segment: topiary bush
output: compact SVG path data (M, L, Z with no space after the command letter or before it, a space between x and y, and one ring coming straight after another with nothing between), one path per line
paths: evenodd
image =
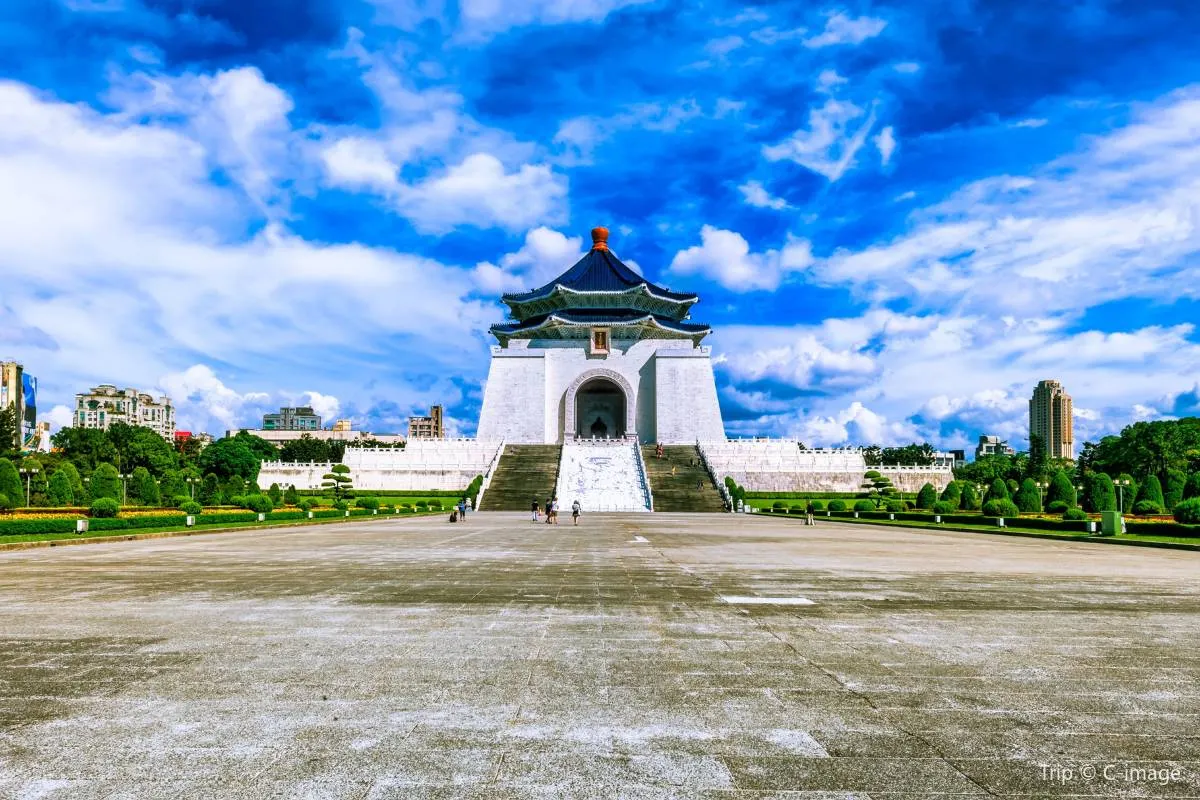
M1067 509L1063 514L1063 519L1067 521L1085 521L1089 519L1088 513L1082 509L1077 507L1073 507Z
M994 517L1019 517L1019 510L1015 504L1011 500L1005 499L994 499L986 502L983 507L983 511L984 515Z
M1010 499L1007 485L1003 479L997 478L992 483L987 493L986 498L987 501L996 500L1005 500Z
M333 508L339 511L343 511L348 510L349 507L347 502L344 500L338 500L333 504Z
M818 500L811 501L814 511L821 511L825 510L825 502Z
M182 508L184 504L190 502L191 498L187 495L179 495L172 498L171 503L172 506L178 508Z
M889 512L903 512L906 510L906 506L905 502L897 500L891 500L886 503L886 510Z
M959 509L962 498L962 493L960 485L958 481L951 481L942 492L939 498L940 500L953 504L955 510Z
M443 506L441 502L436 500L434 501L430 501L427 508L431 511L439 511L443 510Z
M1030 478L1025 478L1013 499L1015 504L1022 513L1037 513L1042 511L1040 492L1035 482Z
M916 503L917 507L921 509L931 509L933 505L938 499L937 492L934 486L930 483L925 483L918 492Z
M422 499L415 502L415 507L418 509L424 509L428 507L429 503L427 500Z
M963 482L961 489L961 498L959 506L962 510L973 511L978 511L980 508L980 499L974 485L969 482Z
M314 504L312 500L307 498L300 499L294 504L302 511L308 512L313 508Z
M854 503L853 510L858 512L871 511L876 511L876 506L871 500L859 500Z
M787 504L782 501L775 501L772 505L772 509L779 509L786 508Z
M935 502L931 510L936 514L943 515L955 513L958 509L958 504L947 500L940 500Z
M269 513L274 509L274 505L269 495L263 494L255 494L246 498L246 507L250 510L259 513Z
M1182 524L1196 525L1200 524L1200 497L1194 497L1182 501L1176 505L1173 511L1174 519L1178 522Z
M828 510L832 512L842 512L846 511L846 503L842 500L833 500L829 502Z
M89 510L89 516L97 518L116 518L121 510L119 504L116 500L109 497L101 497L93 501Z
M1060 514L1073 507L1064 500L1055 500L1047 504L1046 509L1047 512L1055 514Z
M1133 510L1134 514L1143 516L1148 515L1159 515L1165 513L1165 509L1161 504L1149 499L1138 500L1134 505Z
M361 497L356 500L355 505L359 508L371 510L377 510L380 506L380 500L376 497Z
M182 512L188 515L199 515L203 512L203 508L200 504L190 500L186 500L178 506Z

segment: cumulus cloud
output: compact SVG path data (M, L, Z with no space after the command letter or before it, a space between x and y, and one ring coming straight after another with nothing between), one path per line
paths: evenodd
M488 36L516 27L531 25L555 25L572 23L599 22L615 11L647 3L651 0L522 0L518 2L509 2L505 0L462 0L459 7L462 25L466 33L473 36Z
M1200 123L1200 90L1192 87L1135 110L1133 123L1111 134L1087 141L1080 152L1060 159L1026 176L1001 175L973 182L915 216L911 229L892 241L857 250L839 251L813 268L820 281L856 287L877 301L901 297L918 306L962 305L969 311L1016 314L1073 312L1123 297L1159 298L1163 286L1172 286L1178 295L1195 297L1200 280L1200 225L1200 147L1194 134Z
M374 349L395 337L433 363L479 347L478 336L494 315L487 305L468 299L475 287L468 271L382 248L308 242L275 223L246 239L247 220L259 219L260 207L239 185L211 181L211 165L218 149L186 119L172 121L97 111L40 97L21 84L0 83L0 185L24 187L0 200L0 270L6 275L5 303L15 311L17 328L42 331L45 342L25 358L62 388L108 381L146 387L184 363L252 364L267 373L301 365L308 370L314 358L335 354L330 363Z
M819 48L843 44L856 45L868 39L879 35L887 25L886 20L864 16L852 18L841 12L837 12L827 17L824 29L820 34L804 40L804 45L809 48Z
M811 248L806 240L790 239L782 249L756 253L751 252L748 242L738 233L705 225L701 230L701 244L676 253L669 267L672 272L682 275L703 275L734 291L774 290L787 275L806 269L812 261Z
M569 237L557 231L544 227L538 227L527 232L523 246L518 251L504 255L498 265L488 262L479 263L475 269L475 276L482 291L489 293L513 292L533 289L544 284L564 271L579 260L584 254L582 237Z
M750 180L738 188L747 204L756 207L780 210L790 207L788 203L781 198L771 195L758 180Z
M823 176L831 182L837 181L855 162L855 156L866 140L875 123L875 111L867 111L850 102L828 98L821 107L809 110L809 128L798 130L781 143L763 147L763 155L770 161L791 160Z

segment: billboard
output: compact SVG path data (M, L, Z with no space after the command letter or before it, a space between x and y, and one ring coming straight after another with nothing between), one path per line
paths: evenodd
M36 447L36 423L37 419L36 408L37 378L26 372L22 374L24 409L22 423L22 438L26 447Z

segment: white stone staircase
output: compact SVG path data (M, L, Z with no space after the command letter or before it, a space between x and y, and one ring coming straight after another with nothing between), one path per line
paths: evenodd
M561 517L569 517L574 500L578 499L584 514L598 512L648 512L652 510L651 496L642 466L636 441L584 441L563 444L557 489Z

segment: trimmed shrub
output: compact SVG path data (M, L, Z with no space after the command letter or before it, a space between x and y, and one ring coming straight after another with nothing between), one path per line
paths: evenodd
M772 508L775 509L786 508L786 503L777 500L772 504Z
M1045 510L1050 513L1059 514L1064 513L1067 509L1073 507L1064 501L1060 500L1056 500L1048 503Z
M114 499L110 497L100 497L92 502L89 512L90 516L96 518L114 518L118 516L120 509L119 503Z
M1185 484L1183 499L1190 499L1200 497L1200 472L1191 474Z
M1173 510L1174 519L1181 524L1200 525L1200 497L1192 497L1177 504Z
M274 506L270 497L264 494L257 494L249 496L246 500L246 507L252 511L259 513L268 513L274 510Z
M876 506L871 500L859 500L854 503L853 510L860 512L869 511L876 511Z
M75 531L75 520L62 518L48 518L46 519L24 519L0 520L0 536L19 535L29 535L53 533L69 533Z
M247 508L248 498L246 495L237 495L229 498L229 504L241 508Z
M945 500L939 500L933 504L932 512L939 515L953 514L958 508L957 504L951 501Z
M1137 501L1134 505L1133 510L1134 514L1141 516L1154 515L1160 515L1166 513L1163 506L1151 500L1145 499Z
M1082 509L1077 507L1073 507L1067 509L1063 514L1063 519L1067 521L1085 521L1089 519L1089 515Z
M889 500L886 504L886 510L893 513L900 512L904 512L906 509L906 504L904 501L894 500Z
M145 467L137 467L133 472L128 484L129 498L147 506L158 506L162 503L158 484Z
M1056 501L1065 503L1067 508L1076 506L1078 501L1074 485L1066 470L1060 469L1052 476L1046 495L1047 508Z
M813 500L812 503L814 511L825 511L825 502L820 500Z
M1135 513L1163 513L1159 511L1152 511L1142 512L1136 510L1143 502L1149 504L1143 507L1149 508L1151 503L1155 508L1162 509L1166 506L1161 485L1156 475L1149 475L1139 489L1134 506Z
M1037 513L1042 511L1041 504L1040 492L1034 481L1030 478L1025 478L1021 485L1013 500L1020 512L1025 513Z
M121 498L122 488L118 472L112 464L101 463L93 472L90 478L89 487L92 499L108 498L118 502Z
M1186 473L1176 470L1167 470L1165 484L1163 488L1164 498L1164 505L1167 510L1171 510L1182 500L1187 481L1187 477Z
M203 508L200 504L190 500L187 500L179 505L179 509L187 515L197 516L203 513Z
M289 485L283 494L283 501L285 505L296 506L299 499L297 491L293 485Z
M47 498L50 505L57 507L69 506L73 504L74 497L69 476L63 470L58 470L50 477L47 488Z
M355 502L356 507L363 509L374 510L378 509L380 506L380 500L376 497L360 497Z
M992 517L1019 517L1019 510L1015 504L1010 500L1006 499L993 499L985 503L983 507L983 514Z
M988 490L985 501L998 500L1006 500L1010 499L1008 488L1004 480L997 478L992 483Z
M429 511L440 511L444 508L441 502L436 500L434 500L429 502L428 507Z
M333 504L333 508L339 511L346 511L349 507L348 503L344 500L338 500Z
M283 493L278 484L279 483L272 483L266 493L274 506L280 505L283 499Z
M0 511L7 511L12 510L14 506L7 494L0 493Z
M415 502L415 508L420 510L428 507L430 501L424 500L426 499L422 499Z
M980 508L980 499L974 485L969 482L962 483L961 494L961 499L959 505L959 509L970 511L978 511Z
M1106 473L1094 473L1087 477L1086 485L1087 489L1086 506L1091 512L1114 511L1118 509L1117 493L1112 480Z
M172 498L170 505L177 508L181 508L186 503L191 502L189 495L180 495Z
M921 488L918 493L916 501L917 508L924 509L930 509L938 499L937 493L935 487L930 483L925 483Z
M12 504L23 503L25 496L25 487L16 466L8 458L0 458L0 491Z
M306 512L312 509L314 504L312 500L307 498L303 498L305 499L300 499L296 502L296 506L302 511Z
M962 490L958 481L951 481L942 492L938 499L941 501L952 503L956 511L960 507L962 499Z
M844 500L836 499L829 502L828 506L828 510L832 512L842 512L846 511L846 504Z

